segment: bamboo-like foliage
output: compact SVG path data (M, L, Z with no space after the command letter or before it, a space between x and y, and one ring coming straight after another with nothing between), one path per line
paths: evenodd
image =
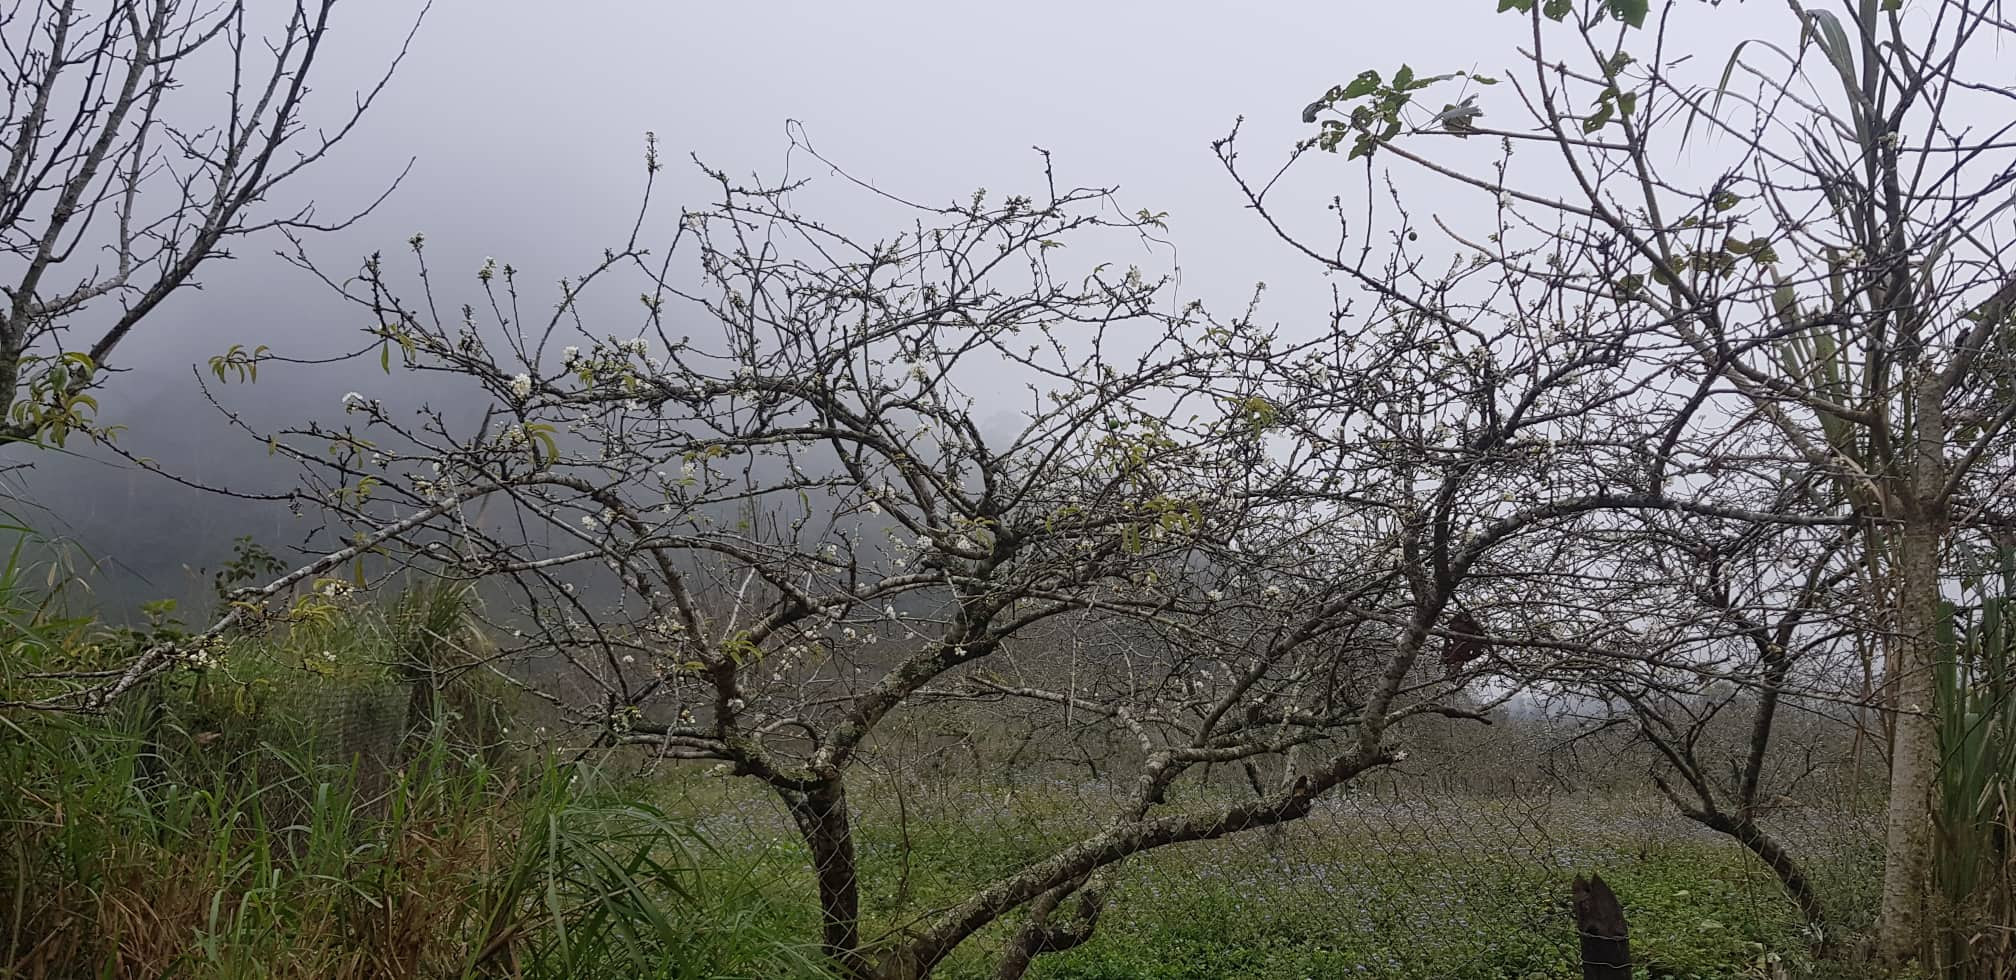
M2016 548L2004 549L1992 569L1967 581L1969 605L1947 604L1936 679L1941 754L1934 875L1940 895L1956 922L1948 932L1950 944L1972 947L1945 951L1952 961L1991 964L1981 976L2016 977L2016 939L2005 926L2016 911L2016 779L2016 618Z

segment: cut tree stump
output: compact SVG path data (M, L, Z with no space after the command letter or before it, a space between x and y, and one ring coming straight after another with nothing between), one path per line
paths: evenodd
M1620 902L1599 876L1592 874L1587 880L1579 875L1573 881L1573 904L1579 936L1584 980L1631 980L1632 972L1627 925Z

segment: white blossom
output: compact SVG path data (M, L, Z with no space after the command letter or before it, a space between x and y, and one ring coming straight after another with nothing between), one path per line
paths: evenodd
M575 364L580 358L580 347L571 345L564 348L563 353L563 363L568 366Z
M510 390L515 397L521 400L529 398L533 389L533 380L529 374L521 373L511 380Z

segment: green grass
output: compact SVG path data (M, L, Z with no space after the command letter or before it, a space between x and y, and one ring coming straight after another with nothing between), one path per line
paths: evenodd
M817 976L817 905L803 845L781 809L754 783L675 770L639 780L508 748L515 709L502 690L463 683L430 693L415 680L481 637L467 629L459 594L427 589L239 643L220 669L178 672L116 716L0 715L0 980L29 976L790 978ZM1388 977L1403 980L1520 980L1579 976L1567 885L1576 872L1600 872L1624 901L1642 976L1689 978L1804 976L1798 918L1773 881L1727 839L1690 831L1657 802L1589 794L1536 801L1354 792L1286 831L1170 848L1124 863L1096 938L1076 950L1040 958L1031 976L1053 980ZM852 786L868 936L897 933L1102 824L1104 787L969 773L929 781L885 775ZM122 637L29 596L17 564L0 567L0 688L40 665L85 663ZM980 934L939 970L945 980L984 978L1013 918ZM1845 851L1823 866L1830 895L1868 895L1876 863ZM174 630L169 610L157 607L152 630Z
M1081 948L1040 958L1030 976L1052 980L1389 977L1404 980L1515 980L1580 977L1568 888L1575 873L1599 872L1625 902L1641 976L1711 980L1808 975L1801 922L1773 879L1733 843L1706 832L1690 834L1654 800L1572 796L1546 804L1482 799L1375 802L1354 798L1272 839L1264 833L1158 851L1125 864L1095 938ZM900 930L1093 826L1099 810L1079 787L1020 791L1009 801L997 790L907 798L899 813L889 784L872 784L854 795L864 814L857 828L868 935ZM754 787L729 778L667 780L657 798L669 809L701 819L726 860L774 882L773 893L802 910L795 927L812 934L812 888L803 853L781 812ZM986 978L1011 921L981 933L938 971L947 980ZM1843 855L1836 874L1867 877L1876 866Z
M422 593L244 642L216 670L173 672L115 714L94 717L25 712L0 717L0 977L356 978L375 977L693 978L814 976L816 952L798 942L793 913L770 898L763 882L721 860L689 822L649 804L638 784L502 743L510 712L496 693L457 684L438 691L422 678L433 644L466 632L454 598ZM0 568L0 645L9 678L95 655L92 646L132 639L21 601L19 575Z

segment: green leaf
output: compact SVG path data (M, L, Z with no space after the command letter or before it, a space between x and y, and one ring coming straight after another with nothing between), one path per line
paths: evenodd
M1594 132L1604 127L1611 119L1614 109L1614 105L1606 101L1599 107L1597 111L1585 119L1582 124L1582 129L1585 134Z
M1404 91L1412 87L1414 79L1414 72L1411 66L1403 64L1394 77L1392 87L1397 90Z
M1368 70L1361 73L1350 83L1344 89L1340 98L1347 100L1361 97L1370 93L1377 89L1381 82L1381 76L1377 71Z
M1497 12L1504 12L1508 10L1515 10L1522 13L1529 13L1533 8L1534 0L1498 0Z
M390 343L381 343L381 368L385 374L389 374L389 361Z
M1792 286L1782 284L1773 291L1772 301L1780 321L1784 326L1789 327L1795 324L1799 315L1796 292Z
M1606 0L1606 5L1612 14L1632 28L1642 28L1649 9L1649 0Z
M1550 20L1558 22L1564 19L1573 10L1573 0L1545 0L1542 9L1542 14Z
M1636 92L1620 92L1616 98L1616 104L1621 115L1628 117L1634 113L1636 102Z
M1854 49L1839 19L1832 12L1821 10L1806 11L1811 34L1836 69L1842 81L1844 92L1850 101L1859 142L1866 147L1871 143L1871 136L1854 58Z

